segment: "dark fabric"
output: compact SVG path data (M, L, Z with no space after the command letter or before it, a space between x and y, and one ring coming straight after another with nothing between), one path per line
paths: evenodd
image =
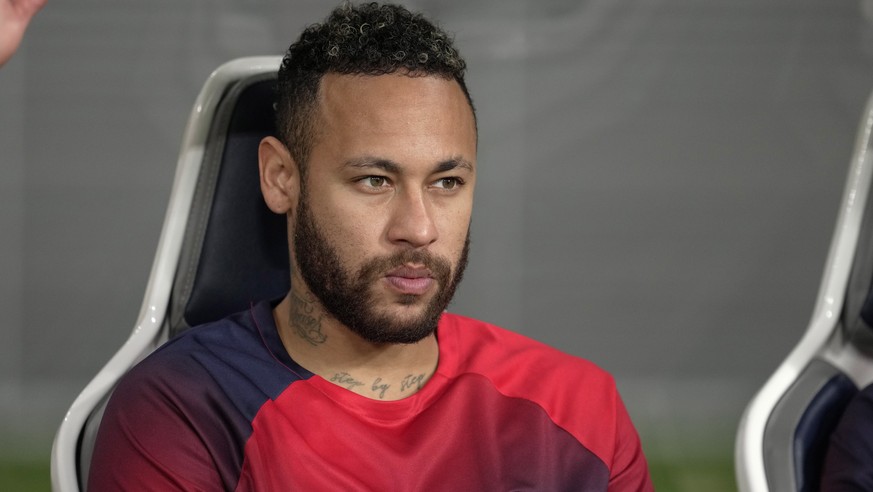
M794 441L795 478L797 490L804 492L813 492L818 490L827 442L848 403L857 392L855 385L848 377L841 373L829 379L810 402L803 414L795 430Z
M873 291L871 291L866 300L861 310L861 317L868 326L873 326Z
M251 303L280 296L288 291L290 283L287 233L285 216L272 213L266 206L260 192L257 153L258 144L264 136L274 134L273 111L273 80L255 83L241 93L237 102L228 128L222 162L194 281L188 301L184 308L184 319L189 327L220 319L232 313L246 309Z
M244 311L214 323L193 328L165 344L126 374L112 395L99 428L90 470L88 490L232 490L236 487L244 456L244 447L252 432L251 422L264 402L278 396L292 381L313 376L292 362L284 350L276 329L259 331L259 325L273 326L271 307L264 302L258 310Z
M858 392L849 404L831 437L824 464L821 491L828 492L869 491L873 490L873 384Z
M90 475L90 490L497 490L652 491L641 444L610 376L594 365L508 331L468 318L444 313L438 328L440 359L435 374L418 392L398 401L371 400L306 371L290 359L279 338L269 302L221 321L192 329L165 344L126 375L110 401L100 429Z

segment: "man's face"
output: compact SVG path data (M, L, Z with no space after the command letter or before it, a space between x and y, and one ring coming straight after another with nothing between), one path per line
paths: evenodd
M476 131L472 111L458 83L437 77L410 77L405 75L361 76L327 74L321 82L318 127L295 216L293 244L296 268L330 315L372 343L413 343L433 333L440 315L450 301L465 266L475 178Z

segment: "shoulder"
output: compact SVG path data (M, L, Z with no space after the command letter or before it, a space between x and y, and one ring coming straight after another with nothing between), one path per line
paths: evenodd
M442 355L444 346L457 352L457 372L454 377L459 379L469 374L486 378L496 391L507 397L525 400L540 407L554 424L560 427L603 461L610 471L610 483L620 490L649 490L647 469L637 434L622 401L613 378L609 373L590 361L564 352L514 332L481 321L446 313L441 321L438 333Z
M129 370L119 382L112 395L112 403L123 408L147 406L155 410L159 408L174 409L198 404L206 393L221 391L214 375L230 365L240 356L239 349L253 351L256 341L252 332L241 321L239 314L221 320L192 328L175 338L166 342Z
M215 365L232 363L233 359L238 357L243 353L258 350L260 344L255 333L246 319L247 312L242 312L217 321L191 328L177 337L166 342L130 370L124 378L141 382L169 378L175 383L188 379L195 379L205 376Z
M572 381L614 389L614 380L609 373L590 361L570 354L510 330L485 322L462 316L446 313L440 325L441 333L452 338L459 352L459 361L461 370L483 371L487 373L498 373L502 371L516 372L523 370L532 377L546 378L550 381Z
M129 371L119 383L111 398L124 405L138 405L151 398L154 404L176 408L215 404L216 399L232 401L246 409L246 417L252 418L257 409L266 399L273 398L300 376L288 367L291 361L284 361L273 352L277 337L268 305L264 304L217 321L195 327L164 344Z
M456 377L475 375L487 379L495 390L508 397L525 399L542 407L556 423L570 429L578 425L589 426L591 421L612 425L623 409L613 377L609 373L590 361L564 352L524 336L488 323L456 315L445 315L439 332L442 357L444 347L451 352Z
M98 490L142 489L163 490L174 488L212 490L230 487L236 482L244 443L251 432L251 417L265 398L249 385L230 391L219 375L235 364L235 350L252 350L254 336L245 326L244 317L235 315L220 321L194 328L165 344L129 371L114 389L103 415L95 444L91 468L89 489Z

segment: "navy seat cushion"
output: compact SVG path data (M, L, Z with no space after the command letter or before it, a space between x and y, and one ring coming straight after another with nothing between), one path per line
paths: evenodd
M828 380L809 403L796 428L794 436L794 446L795 478L798 491L818 491L824 459L830 438L849 402L858 391L854 383L845 374L839 373Z
M290 284L287 232L285 216L275 214L267 208L260 191L257 155L258 142L265 136L275 134L273 110L274 92L274 79L259 81L246 88L239 94L228 126L220 170L195 277L187 303L184 307L184 319L189 327L217 319L246 308L254 301L279 297L286 293Z

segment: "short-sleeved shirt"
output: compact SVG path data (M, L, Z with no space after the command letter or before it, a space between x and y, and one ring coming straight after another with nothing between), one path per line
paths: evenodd
M124 376L112 395L101 423L91 467L89 490L361 490L398 491L519 490L632 491L652 489L639 439L610 375L591 363L509 331L465 317L444 313L437 326L439 361L435 373L419 391L397 402L369 399L311 373L293 361L281 343L268 301L225 319L192 329L163 345Z

